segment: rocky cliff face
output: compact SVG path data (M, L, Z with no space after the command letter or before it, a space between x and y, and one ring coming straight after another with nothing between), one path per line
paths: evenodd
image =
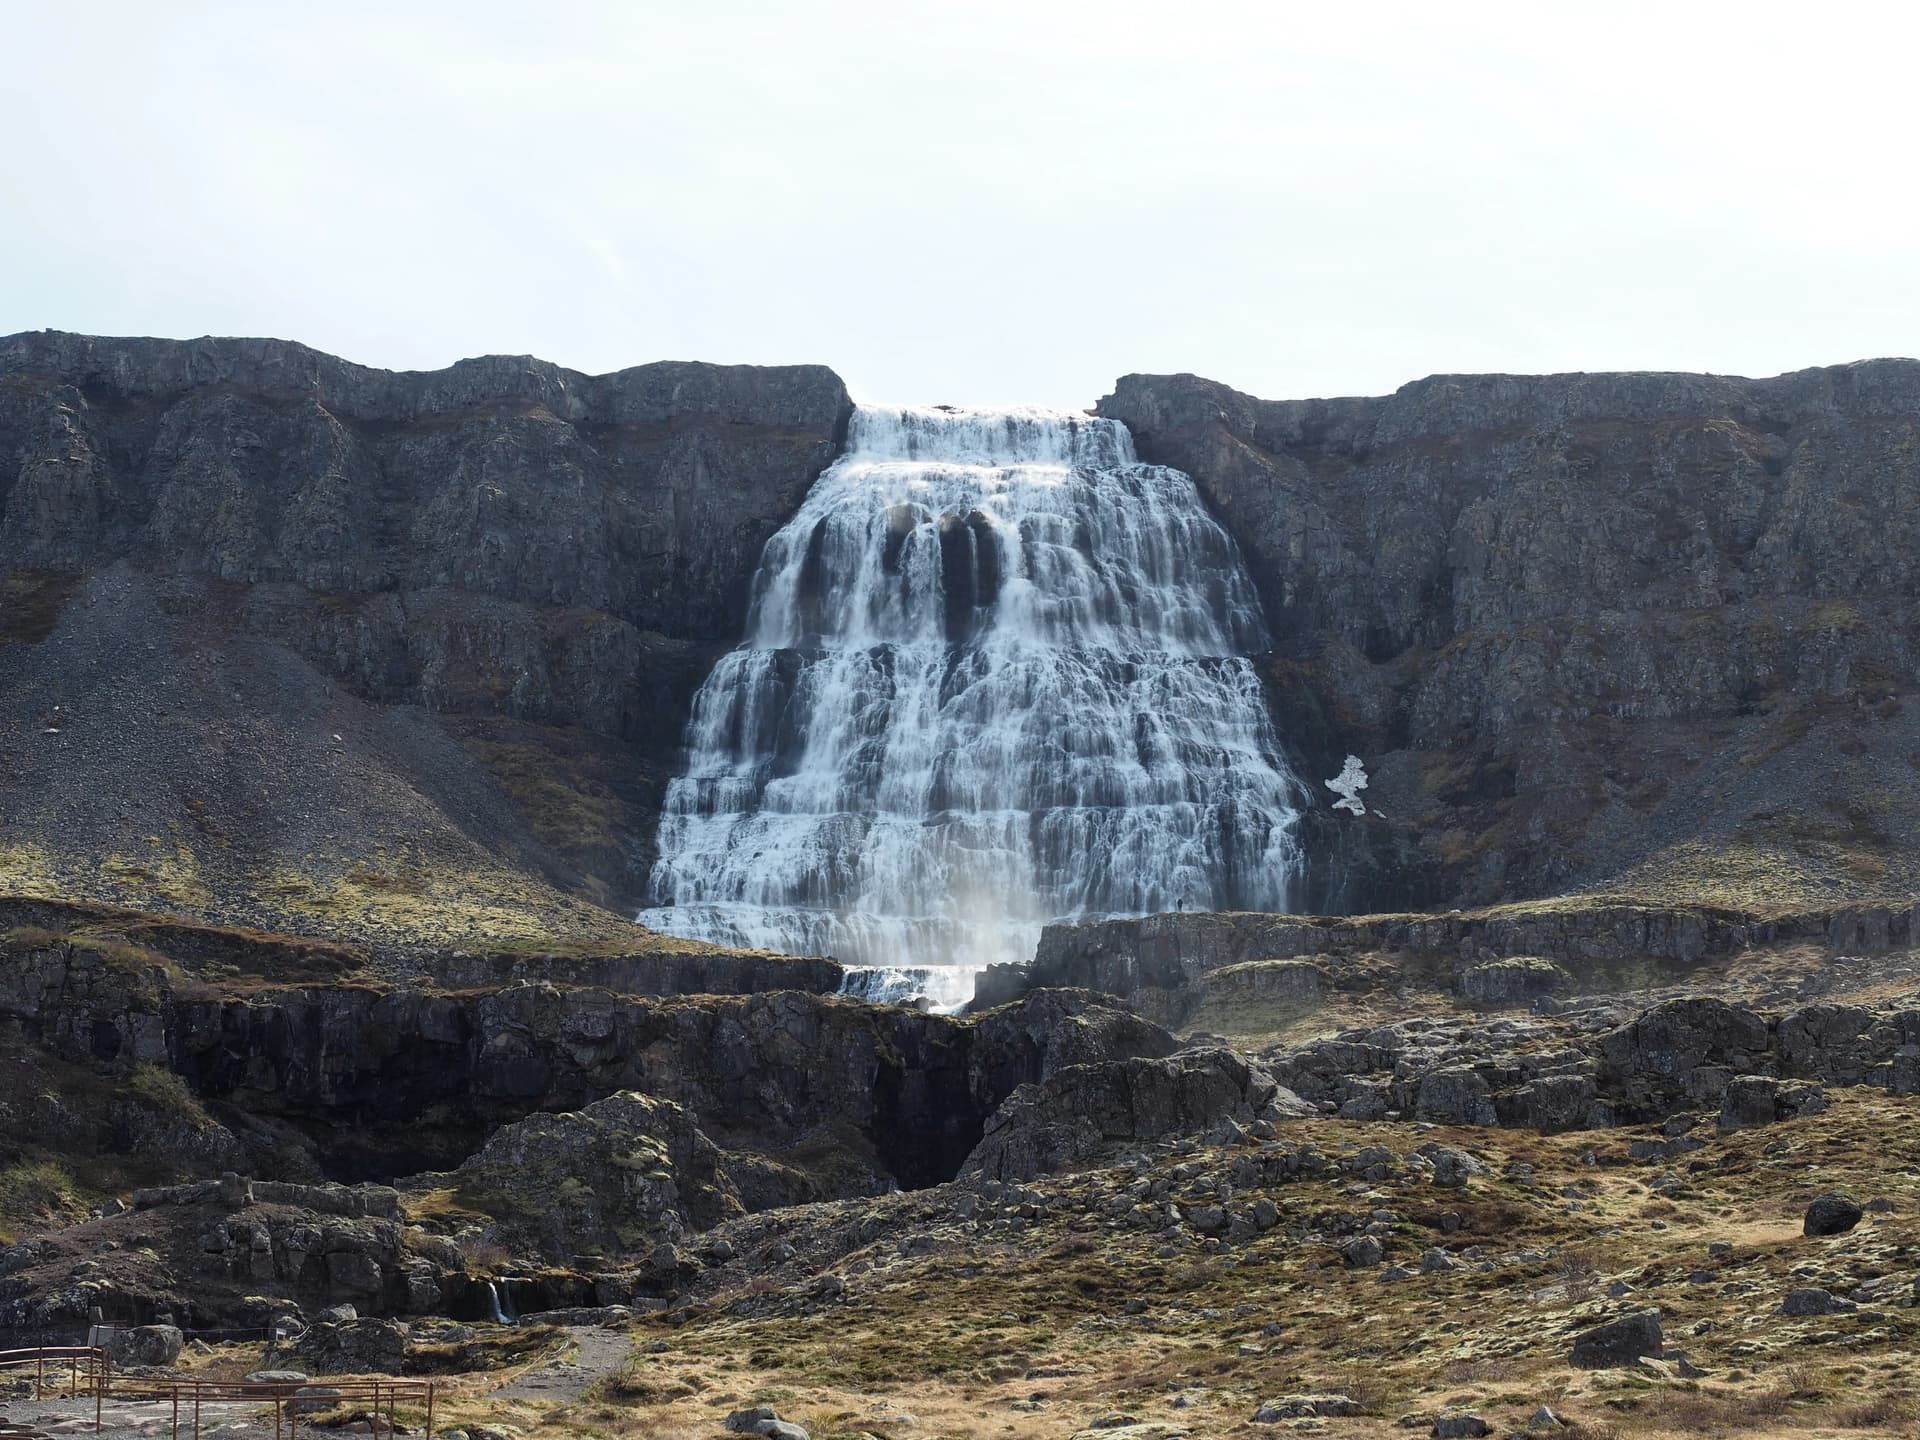
M0 340L0 889L93 897L339 933L467 938L610 930L644 886L660 786L672 771L689 699L716 653L738 638L755 557L837 449L851 402L830 371L665 364L588 378L530 358L486 357L426 375L372 372L285 342L106 340L38 333ZM1660 901L1806 905L1914 889L1920 820L1920 711L1913 710L1920 364L1883 361L1754 381L1682 375L1432 377L1385 398L1267 403L1192 376L1127 376L1100 408L1130 425L1143 456L1187 469L1239 540L1260 583L1277 646L1262 665L1282 727L1317 792L1351 752L1365 763L1364 817L1319 808L1308 820L1308 909L1345 912L1475 903L1605 884Z
M203 909L214 891L249 894L257 913L313 917L445 904L425 871L527 873L622 908L636 898L648 864L654 790L671 763L689 699L715 650L736 640L758 551L835 452L851 404L828 369L659 364L592 378L524 357L490 357L419 375L370 371L284 341L106 340L50 333L0 339L0 793L0 868L19 888L78 889L62 857L121 856L99 879L106 894Z
M23 1059L101 1072L97 1081L70 1080L65 1091L120 1090L136 1111L145 1092L169 1098L180 1123L157 1131L154 1153L267 1175L378 1179L460 1164L496 1129L538 1111L576 1110L628 1089L683 1107L712 1139L729 1148L778 1157L811 1146L781 1177L760 1173L761 1203L789 1203L818 1194L934 1183L956 1172L988 1116L1013 1089L1071 1065L1118 1055L1164 1055L1173 1043L1160 1028L1083 992L1051 991L969 1021L791 991L662 999L540 981L457 991L356 983L223 986L150 952L110 940L17 938L0 951L0 1031ZM45 1107L26 1091L0 1110L25 1125ZM192 1129L191 1148L174 1137Z
M1904 854L1920 823L1912 760L1920 741L1910 709L1920 580L1920 363L1882 360L1755 381L1692 375L1438 376L1381 398L1269 403L1192 376L1126 376L1099 409L1129 424L1143 457L1189 470L1249 555L1277 642L1267 675L1287 733L1311 763L1316 786L1355 752L1368 769L1370 822L1328 812L1314 819L1320 908L1350 911L1485 900L1619 880L1681 898L1747 903L1912 889L1917 877Z

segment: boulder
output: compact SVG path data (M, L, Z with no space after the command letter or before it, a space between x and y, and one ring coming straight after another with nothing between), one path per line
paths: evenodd
M293 1352L318 1374L400 1374L403 1368L408 1328L399 1322L383 1319L358 1319L332 1322L316 1322L294 1345Z
M724 1427L728 1432L761 1436L768 1440L810 1440L809 1433L798 1425L781 1419L771 1407L760 1406L733 1412L726 1417Z
M1499 1122L1488 1083L1479 1073L1469 1067L1452 1067L1431 1072L1421 1081L1416 1095L1415 1112L1419 1119L1446 1124L1491 1127Z
M1752 1012L1709 997L1688 997L1659 1004L1605 1035L1600 1042L1601 1057L1613 1074L1627 1080L1679 1080L1700 1065L1736 1063L1747 1065L1770 1049L1770 1033L1766 1020Z
M1263 1402L1250 1418L1253 1424L1275 1424L1287 1420L1309 1418L1334 1418L1358 1415L1361 1411L1359 1404L1347 1395L1333 1392L1292 1394Z
M1828 1192L1815 1199L1806 1210L1803 1223L1803 1233L1810 1237L1827 1237L1849 1232L1860 1223L1864 1213L1862 1206L1852 1198L1838 1192Z
M171 1325L151 1325L109 1331L104 1347L116 1368L170 1366L177 1361L184 1347L184 1336L181 1330Z
M988 1120L983 1137L960 1170L963 1180L1022 1181L1079 1164L1119 1144L1198 1134L1228 1119L1245 1125L1264 1117L1310 1114L1310 1110L1276 1083L1268 1073L1231 1050L1205 1048L1182 1051L1164 1058L1133 1058L1067 1067L1037 1085L1021 1086Z
M1481 1172L1481 1166L1467 1153L1456 1148L1430 1144L1421 1148L1420 1152L1432 1162L1432 1184L1442 1188L1464 1188L1472 1176Z
M1575 1336L1568 1362L1577 1367L1595 1369L1626 1366L1646 1357L1659 1357L1665 1348L1661 1313L1656 1310L1641 1310L1584 1330Z
M487 1205L510 1245L534 1249L551 1260L564 1261L594 1250L614 1256L638 1255L744 1212L737 1182L727 1159L679 1104L634 1092L621 1092L569 1113L539 1113L501 1127L452 1174L457 1184ZM422 1176L409 1184L420 1186L444 1184L448 1176Z
M1765 1075L1742 1075L1729 1080L1723 1092L1719 1126L1724 1131L1768 1125L1782 1119L1824 1111L1828 1106L1822 1086L1800 1081L1782 1081Z
M1342 1260L1349 1268L1367 1268L1380 1264L1384 1256L1384 1248L1380 1240L1373 1236L1359 1236L1344 1243L1341 1247Z
M1818 1316L1857 1311L1859 1307L1855 1301L1834 1295L1824 1289L1815 1287L1797 1287L1789 1291L1782 1304L1782 1313L1797 1317Z
M1437 1418L1432 1427L1431 1434L1439 1440L1457 1440L1461 1437L1482 1437L1489 1434L1490 1426L1480 1415L1470 1412L1446 1413Z
M1591 1124L1599 1089L1593 1077L1583 1073L1567 1073L1540 1077L1514 1091L1495 1098L1504 1120L1547 1133L1554 1133Z

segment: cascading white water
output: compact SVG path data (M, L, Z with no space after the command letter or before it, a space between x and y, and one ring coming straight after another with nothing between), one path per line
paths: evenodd
M972 974L989 962L1028 959L1045 922L1188 909L1284 909L1298 860L1292 834L1300 788L1284 764L1249 656L1267 647L1258 601L1234 545L1181 471L1138 463L1124 425L1079 414L860 406L844 455L818 479L796 516L767 543L756 578L745 643L718 662L693 704L687 772L668 788L653 879L659 905L636 917L655 930L728 944L836 956L853 966L885 968L849 984L876 999L917 989L948 1006L970 998Z

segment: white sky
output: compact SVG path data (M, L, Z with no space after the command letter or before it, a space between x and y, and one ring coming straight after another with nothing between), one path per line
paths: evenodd
M1194 370L1268 397L1381 392L1432 371L1657 368L1759 373L1920 350L1920 9L1843 4L1531 4L1154 3L801 3L338 4L0 3L0 333L45 326L103 333L280 335L384 367L436 367L478 352L529 352L590 372L664 358L832 364L864 399L1090 405L1121 372Z

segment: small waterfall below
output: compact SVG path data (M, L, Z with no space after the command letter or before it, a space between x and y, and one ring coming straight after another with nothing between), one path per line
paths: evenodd
M495 1324L506 1325L518 1324L511 1292L511 1281L486 1281L491 1318Z
M687 734L688 766L666 795L653 883L657 904L636 918L666 933L742 946L835 956L853 967L848 986L878 999L923 996L942 1009L966 1002L974 973L989 963L1029 959L1046 922L1190 909L1284 909L1299 861L1292 833L1301 790L1284 763L1249 656L1269 646L1256 594L1235 547L1183 472L1139 463L1124 425L1076 413L861 406L853 416L847 447L761 556L744 643L718 662L696 698Z

